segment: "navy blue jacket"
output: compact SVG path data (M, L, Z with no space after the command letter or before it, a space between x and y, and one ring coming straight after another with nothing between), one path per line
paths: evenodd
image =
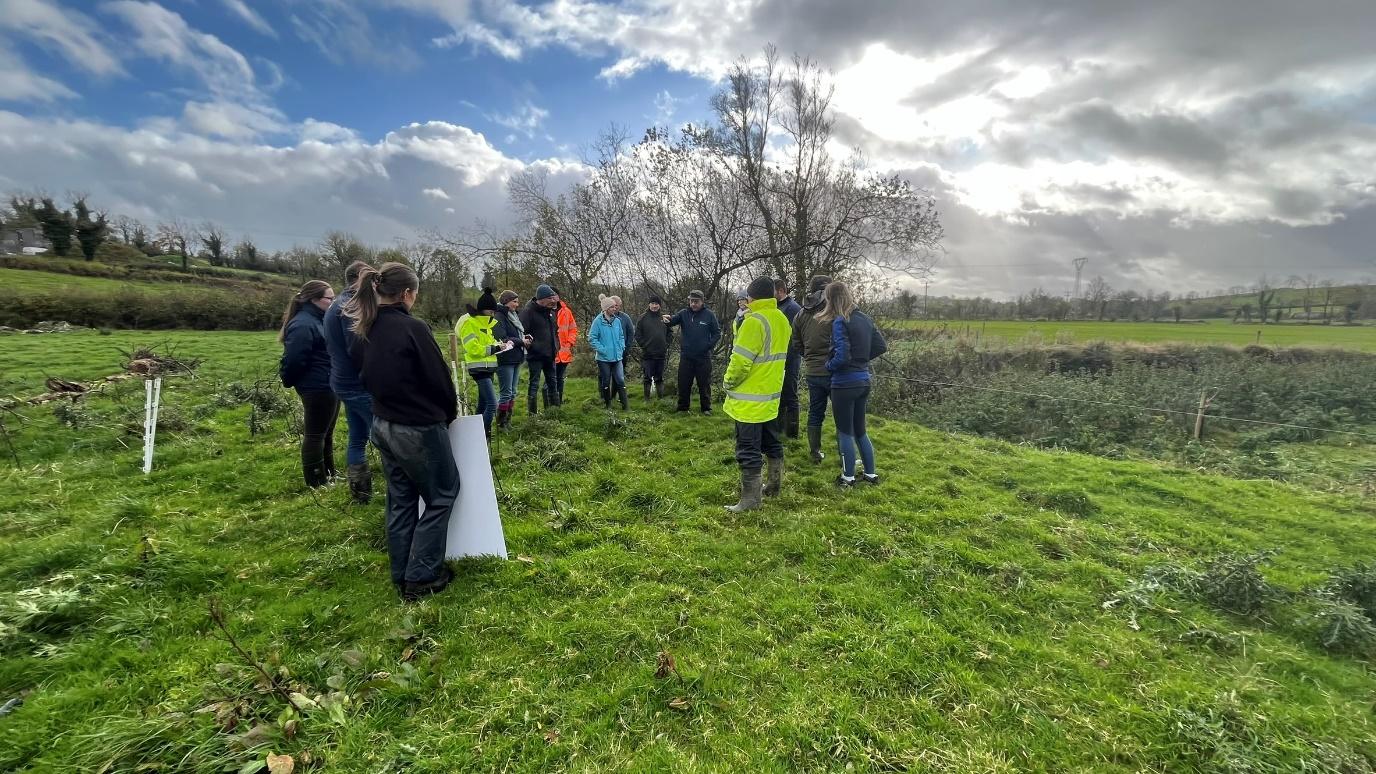
M314 303L306 303L287 324L283 339L284 351L280 365L279 374L284 385L303 391L330 391L331 361L323 331L323 312Z
M832 341L831 356L827 363L827 369L832 374L831 384L832 388L865 386L870 384L869 364L874 343L882 339L882 335L877 329L868 315L857 310L851 314L849 322L837 316L832 322Z
M785 315L791 326L790 330L796 326L797 317L802 311L802 307L790 293L783 301L778 302L778 310ZM788 355L791 360L801 358L801 349L791 335Z
M617 320L621 323L625 337L625 347L623 355L623 360L629 360L632 345L635 343L635 323L628 314L623 311L618 313Z
M721 328L716 315L705 306L698 312L694 312L689 308L685 308L672 316L668 324L669 327L680 326L682 330L681 343L681 355L688 357L698 358L708 356L722 336Z
M356 338L351 329L352 321L342 313L342 305L354 296L353 289L347 289L338 295L323 317L323 332L331 364L329 387L338 394L364 391L358 372L349 353Z

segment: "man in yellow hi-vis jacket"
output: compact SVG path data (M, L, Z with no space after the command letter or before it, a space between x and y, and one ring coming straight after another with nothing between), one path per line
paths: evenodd
M791 330L788 320L777 308L773 279L760 276L747 287L748 309L736 333L733 350L725 376L725 412L736 421L736 458L741 470L741 498L736 505L726 507L729 511L740 512L759 508L764 495L773 496L779 493L782 483L784 448L777 423ZM768 459L768 484L762 482L762 469Z

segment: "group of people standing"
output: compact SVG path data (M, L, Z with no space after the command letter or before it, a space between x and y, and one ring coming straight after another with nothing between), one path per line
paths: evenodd
M444 589L453 577L443 562L448 516L461 487L447 428L457 417L458 396L450 370L429 326L410 315L420 289L416 273L404 264L387 263L378 268L357 261L345 271L346 290L336 296L328 283L316 279L303 285L284 313L280 337L284 350L280 371L282 383L298 391L306 417L300 453L307 486L323 486L338 476L333 457L333 430L342 404L349 430L346 475L353 498L362 504L371 500L371 476L365 450L370 438L382 459L387 485L387 531L392 580L403 597L411 600ZM864 420L870 388L869 360L885 352L885 342L870 318L858 309L848 286L821 276L812 278L802 305L793 299L786 282L761 276L744 293L724 382L724 410L736 423L736 457L741 473L741 496L729 511L751 511L782 490L785 437L798 437L800 376L805 375L809 391L807 431L811 460L822 462L821 435L828 402L833 406L842 466L838 486L879 482ZM487 430L509 426L519 388L521 365L527 370L527 409L530 414L563 404L565 378L580 328L557 288L542 283L524 307L517 292L486 288L455 326L464 369L477 385L477 409ZM723 332L702 291L694 290L681 311L667 315L660 297L653 296L637 322L624 312L620 297L603 295L587 336L596 360L602 405L628 407L626 373L632 341L640 347L645 399L663 396L664 371L676 327L680 335L677 412L689 411L694 385L702 414L712 414L712 354Z
M308 487L324 486L337 476L333 460L333 428L343 403L349 430L347 479L355 502L370 501L372 476L364 454L369 438L380 454L387 484L386 527L391 579L402 598L413 600L445 589L454 576L443 562L450 510L460 490L460 482L447 427L457 418L457 395L449 367L428 325L410 315L419 293L419 279L413 270L401 263L386 263L377 268L357 261L346 269L346 290L337 297L327 282L316 280L305 283L286 309L280 336L284 349L279 372L283 385L297 390L305 410L305 424L301 448L302 470Z

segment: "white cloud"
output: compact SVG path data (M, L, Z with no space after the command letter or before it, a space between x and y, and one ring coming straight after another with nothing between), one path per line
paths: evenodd
M213 35L194 29L179 15L155 3L132 0L117 0L103 4L102 10L123 20L134 32L132 44L144 55L167 64L182 68L193 75L215 96L240 99L257 99L259 94L253 69L245 57Z
M300 126L298 132L302 141L310 141L326 143L349 142L357 141L359 137L355 131L346 127L330 122L307 118Z
M225 101L200 102L190 101L184 107L182 119L186 128L198 134L236 140L250 140L264 135L284 133L288 128L281 112L270 107L249 105Z
M514 131L523 134L528 138L533 137L549 114L547 110L539 107L529 100L525 100L516 110L508 114L488 114L487 118L497 124Z
M278 37L277 33L263 17L243 0L221 0L227 9L255 30L274 39Z
M32 118L0 110L0 167L9 178L49 190L83 190L108 210L152 222L173 217L219 223L235 234L250 233L268 249L312 241L330 229L344 229L380 245L430 228L478 218L496 224L506 222L505 184L511 175L532 166L547 170L557 186L582 176L581 165L551 159L527 163L504 155L476 131L445 122L404 125L373 143L360 142L351 131L322 122L309 122L300 141L275 146L240 138L209 138L163 122L132 130L96 122ZM305 134L336 140L305 139ZM443 192L447 199L426 190Z
M59 7L58 3L45 0L0 0L0 31L10 31L23 40L43 45L58 51L74 66L97 75L113 75L122 72L121 64L99 39L98 28L88 16L72 8Z
M676 113L678 105L683 102L684 98L676 98L666 90L662 90L655 97L653 102L655 110L653 121L656 125L667 125Z
M442 188L427 188L422 191L423 195L436 199L449 201L450 197Z
M62 83L30 71L24 63L4 50L0 48L0 101L37 102L51 102L59 100L77 98L77 94Z

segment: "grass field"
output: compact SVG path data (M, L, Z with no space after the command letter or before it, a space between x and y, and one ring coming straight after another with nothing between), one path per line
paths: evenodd
M761 511L734 517L722 511L736 481L729 420L672 414L667 405L604 413L585 380L574 380L563 411L518 419L492 451L511 561L462 562L451 591L405 607L390 590L381 542L381 504L351 507L339 486L314 497L300 485L295 445L283 418L250 438L245 407L216 403L224 382L274 370L278 351L272 333L118 333L1 338L0 393L35 393L44 374L88 379L119 370L118 348L163 343L207 360L196 379L168 380L163 396L174 426L161 431L154 473L138 474L139 442L142 384L123 382L92 402L74 430L41 407L6 416L22 465L0 468L0 701L23 695L24 704L0 719L0 771L263 771L268 753L292 754L300 771L1187 771L1369 771L1376 762L1376 676L1362 658L1322 650L1311 610L1298 600L1268 602L1258 615L1240 616L1176 594L1125 595L1152 565L1197 566L1220 553L1280 549L1265 578L1291 591L1321 583L1330 569L1376 556L1376 509L1371 502L1262 481L1238 481L1153 465L1037 451L878 419L871 424L884 485L840 494L830 484L835 468L807 466L793 444L785 494ZM209 619L211 600L222 606L229 631L303 710L299 715L234 650Z
M1258 343L1270 347L1336 347L1376 353L1376 325L1359 326L1284 324L1279 325L1237 324L1221 320L1192 323L1157 322L1151 323L1077 321L1063 322L1000 321L963 322L915 321L909 324L925 327L946 328L954 335L965 335L984 341L1000 339L1010 344L1030 340L1042 343L1104 341L1156 343L1163 342L1245 345Z
M98 291L113 291L130 286L141 288L151 288L160 283L122 280L7 268L0 268L0 281L6 288L19 293L51 293L74 289Z

